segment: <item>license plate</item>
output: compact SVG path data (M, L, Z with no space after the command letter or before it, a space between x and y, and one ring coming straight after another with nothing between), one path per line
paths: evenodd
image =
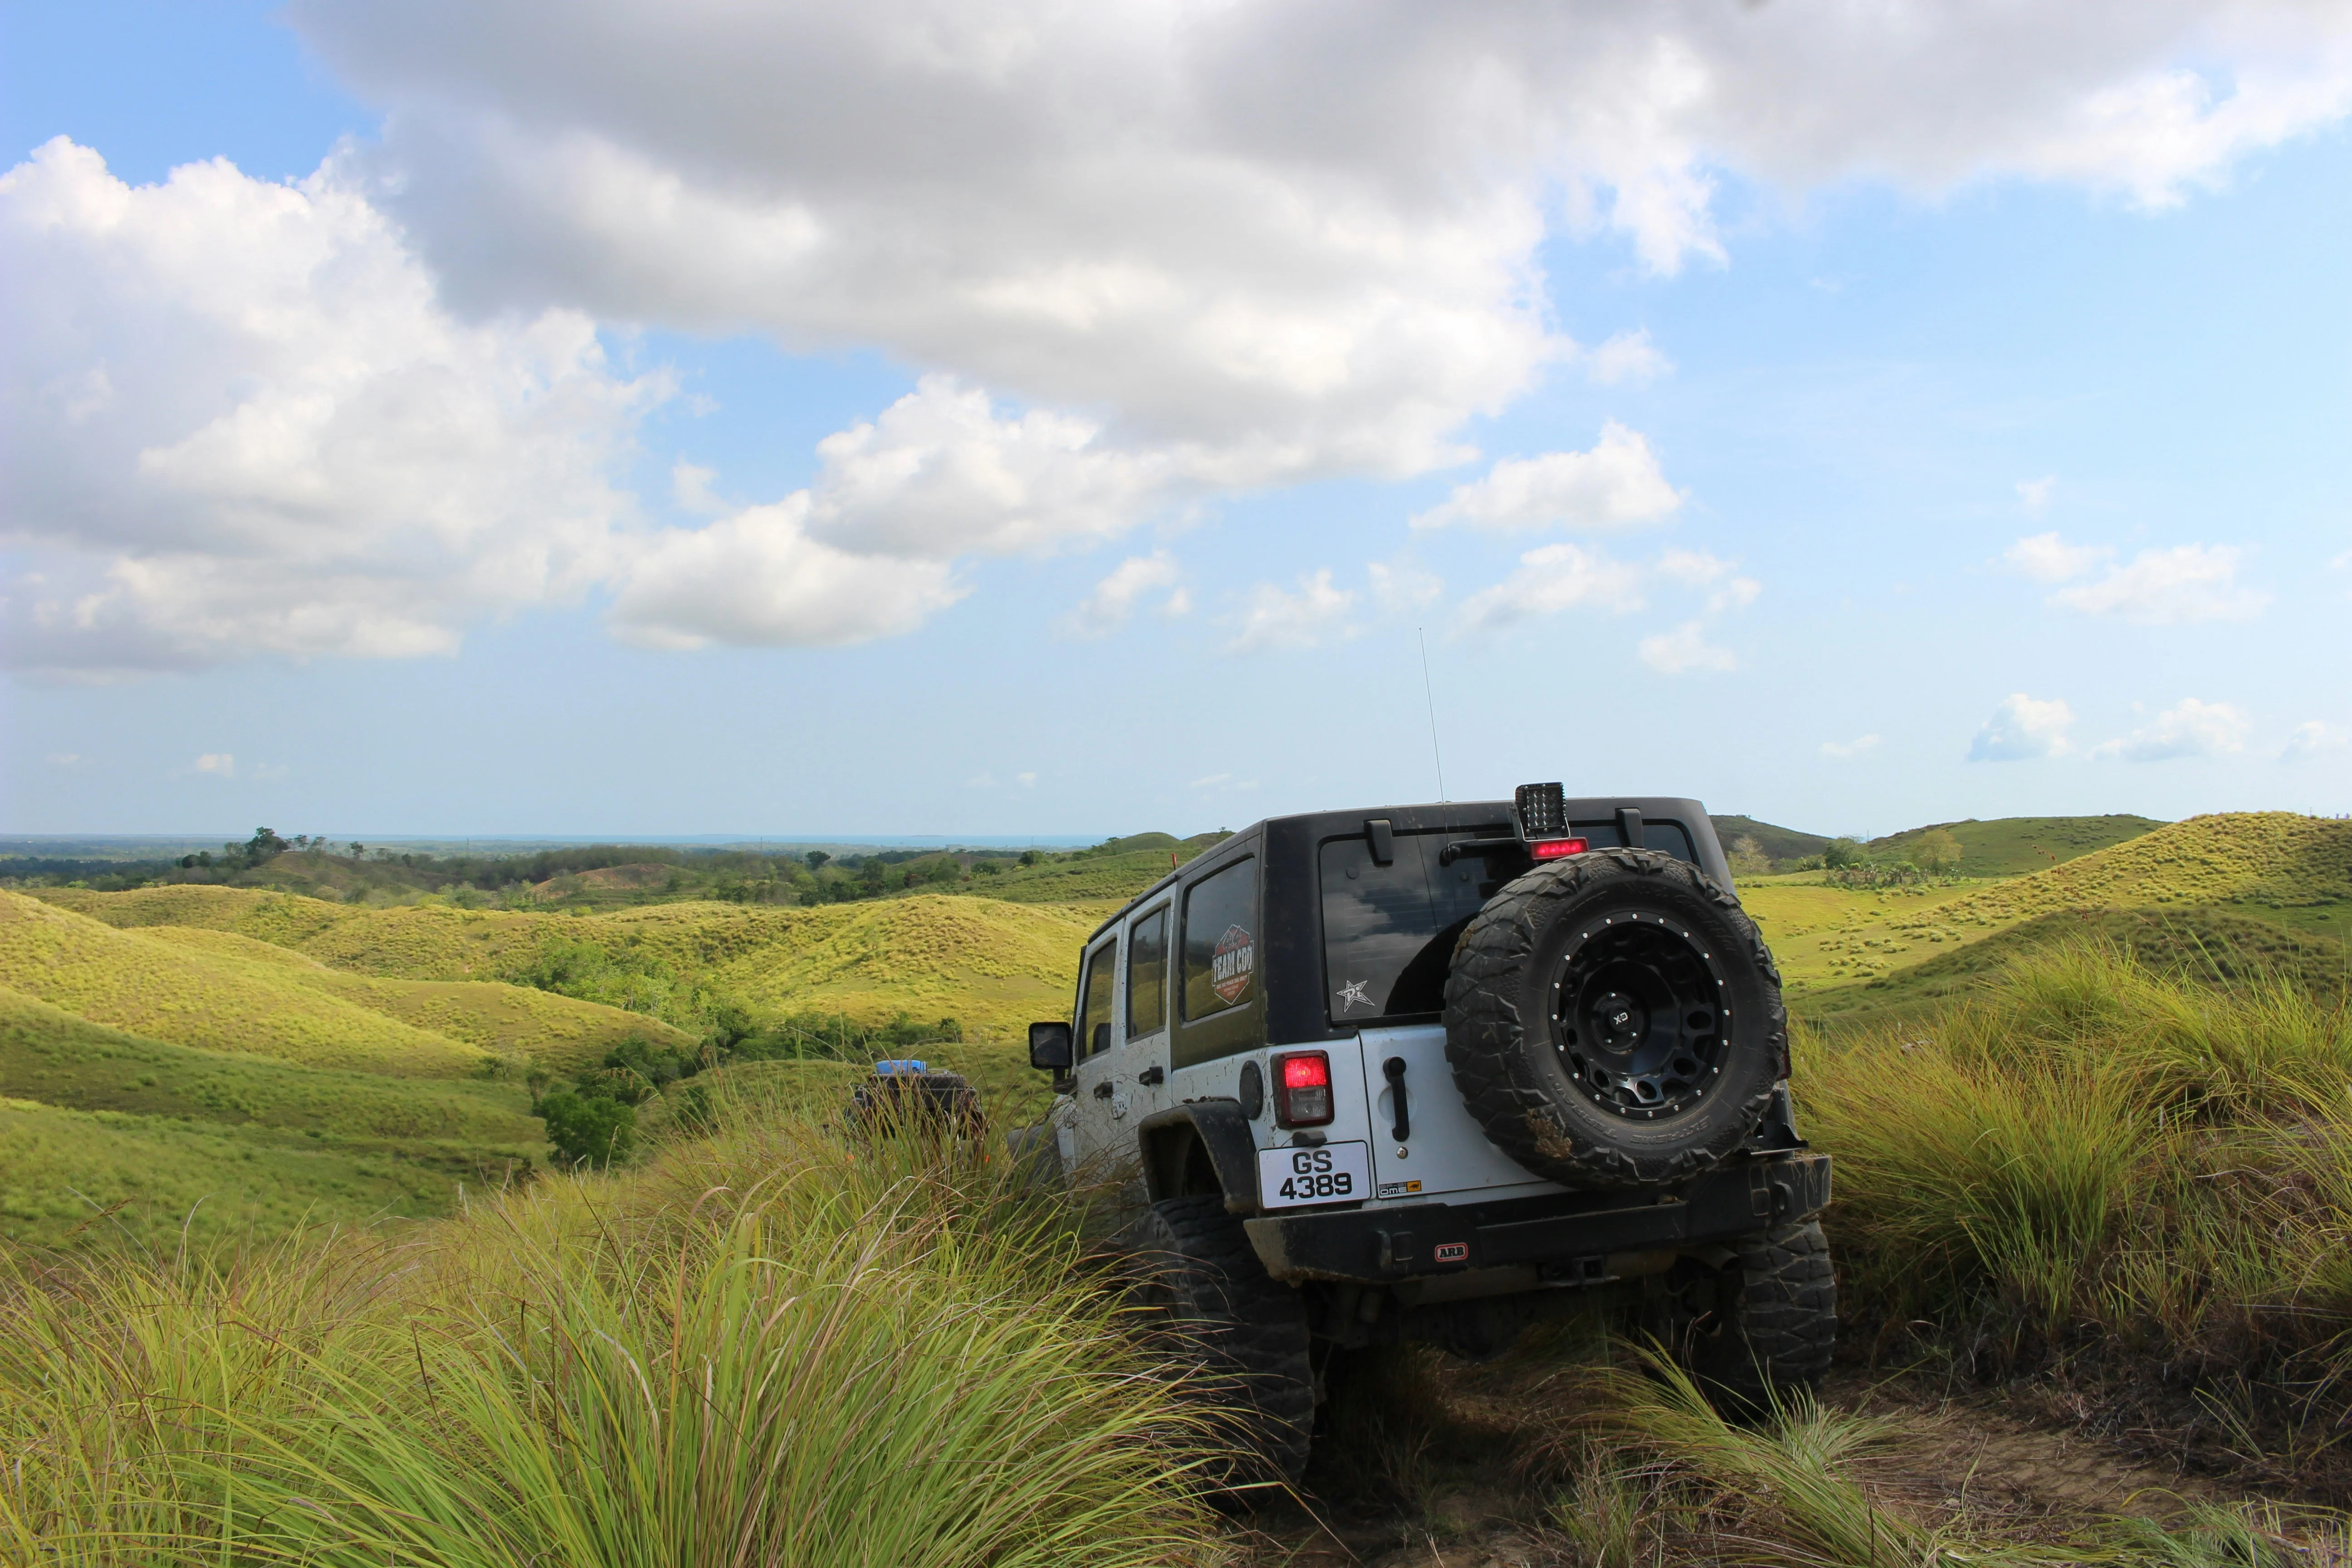
M1369 1145L1361 1141L1307 1147L1286 1147L1262 1150L1259 1153L1261 1206L1270 1209L1320 1204L1360 1201L1370 1196Z

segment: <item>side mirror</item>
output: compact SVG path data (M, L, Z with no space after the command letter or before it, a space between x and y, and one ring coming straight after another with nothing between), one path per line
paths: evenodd
M1068 1023L1057 1020L1034 1023L1029 1026L1029 1060L1033 1068L1061 1073L1068 1071L1074 1064L1074 1042L1072 1027Z

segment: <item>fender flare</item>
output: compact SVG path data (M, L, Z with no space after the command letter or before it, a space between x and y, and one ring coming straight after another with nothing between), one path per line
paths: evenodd
M1221 1194L1227 1212L1240 1216L1260 1212L1256 1142L1249 1121L1236 1100L1210 1098L1156 1111L1138 1123L1137 1134L1141 1168L1149 1199L1153 1202L1215 1191Z

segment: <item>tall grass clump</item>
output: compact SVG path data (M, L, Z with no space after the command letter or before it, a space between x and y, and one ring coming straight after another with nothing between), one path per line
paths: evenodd
M2282 1419L2326 1425L2352 1417L2352 1018L2340 996L2316 994L2268 976L2221 987L2150 967L2116 948L2085 942L2027 956L1965 1001L1930 1018L1845 1036L1801 1035L1796 1079L1810 1137L1837 1156L1836 1200L1828 1217L1850 1308L1885 1342L1918 1331L1993 1352L1996 1363L2089 1353L2141 1355L2154 1377L2204 1398L2221 1375Z
M614 1565L1154 1563L1198 1560L1209 1537L1185 1479L1199 1452L1180 1388L1121 1331L1116 1306L1080 1268L1080 1240L982 1149L906 1128L858 1142L814 1116L769 1121L722 1110L719 1131L626 1175L545 1182L424 1231L405 1248L353 1243L7 1279L0 1316L0 1444L32 1464L0 1480L0 1516L16 1555L57 1562Z

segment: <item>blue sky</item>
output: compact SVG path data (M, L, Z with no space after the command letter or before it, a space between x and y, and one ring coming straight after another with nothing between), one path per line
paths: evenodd
M2148 7L2062 38L1920 4L1898 37L1727 36L1706 12L1659 7L1654 36L1601 10L1552 9L1549 32L1424 39L1381 7L1132 11L1073 43L1005 6L992 29L894 5L895 31L787 7L760 27L606 0L565 25L530 0L405 12L321 0L299 6L7 5L0 239L7 269L4 826L10 831L801 835L1192 832L1276 812L1433 796L1423 642L1450 795L1558 777L1578 792L1673 793L1820 832L2035 812L2352 811L2352 35L2290 36L2263 6ZM1525 72L1513 113L1430 65L1432 55ZM1857 58L1877 65L1843 124L1822 93ZM1365 29L1342 81L1324 32ZM1977 56L2044 66L1967 76Z

